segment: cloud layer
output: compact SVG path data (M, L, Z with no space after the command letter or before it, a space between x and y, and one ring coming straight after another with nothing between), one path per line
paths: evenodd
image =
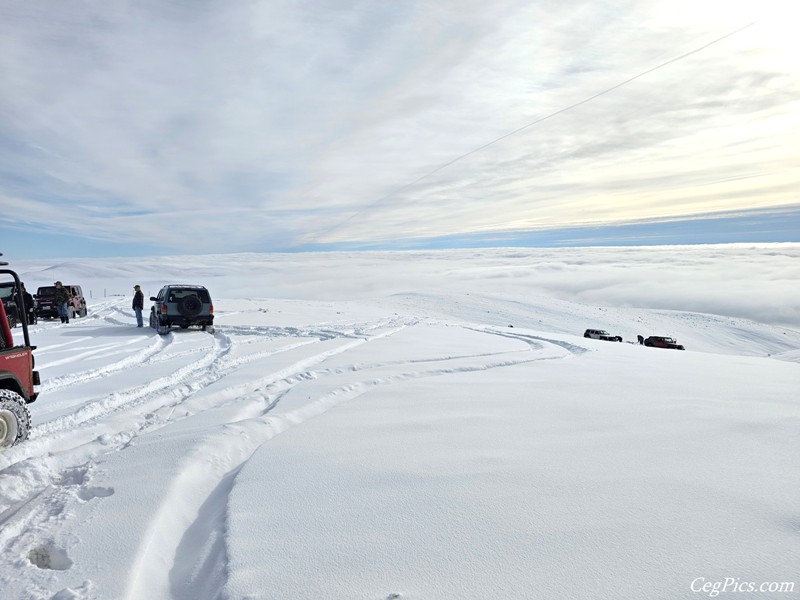
M545 249L500 248L402 252L260 253L127 259L71 259L59 262L43 260L17 261L14 266L29 289L51 284L57 279L83 285L84 293L131 295L133 283L141 284L146 295L155 294L163 284L188 280L206 285L219 298L280 298L315 300L356 300L408 293L452 294L455 303L470 295L506 296L513 298L545 297L542 306L558 299L594 306L632 307L699 312L800 327L800 307L797 302L797 283L800 279L800 243L790 244L736 244L681 246L565 248Z
M379 243L393 240L603 224L796 204L800 92L799 46L790 27L798 10L789 2L761 3L757 14L748 2L524 2L520 0L381 3L252 1L231 4L203 2L20 3L0 0L0 201L10 210L0 223L3 230L54 231L101 240L146 243L183 250L201 239L206 251L276 250L312 244ZM582 101L716 40L720 41L587 102Z

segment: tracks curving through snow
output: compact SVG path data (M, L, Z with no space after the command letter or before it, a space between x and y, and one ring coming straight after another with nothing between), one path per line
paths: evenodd
M73 397L131 373L157 373L126 387L81 399L81 403L33 427L29 442L0 455L0 475L5 483L0 495L0 552L22 555L36 543L37 521L68 520L70 504L113 495L113 486L97 486L92 477L104 458L126 450L142 436L202 415L215 415L219 420L190 442L176 459L174 476L163 484L163 494L152 508L123 597L192 597L193 591L210 588L206 573L225 574L224 507L238 472L258 448L277 435L321 415L333 407L377 389L419 379L525 365L539 361L570 358L587 350L560 340L476 325L447 325L457 340L424 356L402 355L403 344L392 339L421 335L437 341L440 334L448 334L442 322L397 316L365 323L303 327L218 325L214 335L176 331L164 337L150 335L145 337L92 340L90 328L104 322L104 327L119 327L126 315L116 302L108 302L81 324L85 332L69 330L77 339L64 338L41 353L43 363L52 369L81 366L81 361L107 359L94 367L63 372L44 381L41 398L71 390ZM502 347L491 341L488 351L466 351L457 346L460 334L510 341ZM65 552L53 546L48 555L52 561ZM53 400L49 408L60 408L70 400ZM375 361L388 348L396 357ZM197 538L211 540L210 545L197 547ZM57 357L62 350L72 352L68 357ZM58 563L68 569L68 559ZM52 323L49 331L62 328Z

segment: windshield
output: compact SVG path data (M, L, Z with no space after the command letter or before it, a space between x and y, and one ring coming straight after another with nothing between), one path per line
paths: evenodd
M54 296L55 294L55 289L57 289L53 286L49 286L45 287L42 287L38 288L37 295L40 296Z
M14 295L15 289L12 283L8 285L4 285L0 286L0 298L6 299L10 298Z

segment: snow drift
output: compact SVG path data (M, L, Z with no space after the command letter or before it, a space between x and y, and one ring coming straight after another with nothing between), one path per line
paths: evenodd
M119 260L16 264L30 290L57 277L93 290L89 316L69 323L42 322L31 328L44 385L32 411L34 427L29 441L0 455L0 579L4 597L46 599L167 598L418 599L699 597L728 578L758 587L757 597L794 597L800 546L799 333L790 326L797 308L787 289L793 270L781 257L797 257L797 245L775 247L548 251L488 251L335 255L178 257L132 264ZM133 284L140 283L148 296L168 282L206 284L214 299L217 331L176 330L164 337L136 328L130 304ZM734 263L773 284L766 312L739 283L718 315L695 311L720 279L732 277ZM642 300L649 292L621 300L614 273L627 265L630 290L645 271L659 274L654 287L666 291L653 306ZM631 342L639 334L673 335L688 348L685 352L647 348ZM623 344L582 338L588 326L624 336ZM684 269L660 270L651 265L655 257ZM570 268L545 267L544 254ZM775 318L759 322L746 318L761 314Z

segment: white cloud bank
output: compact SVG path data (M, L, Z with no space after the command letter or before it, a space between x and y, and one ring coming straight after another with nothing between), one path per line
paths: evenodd
M545 307L550 297L589 305L691 311L751 319L764 323L800 326L800 308L797 303L797 288L800 277L800 244L730 244L720 245L617 248L502 249L393 252L254 254L183 257L149 257L133 259L86 259L61 261L17 261L13 263L29 289L51 284L57 279L81 285L95 296L129 293L134 283L142 284L145 294L155 294L163 284L190 281L208 286L217 297L270 298L313 300L355 300L421 291L458 296L473 294L538 298ZM520 318L539 320L537 314L520 314Z

